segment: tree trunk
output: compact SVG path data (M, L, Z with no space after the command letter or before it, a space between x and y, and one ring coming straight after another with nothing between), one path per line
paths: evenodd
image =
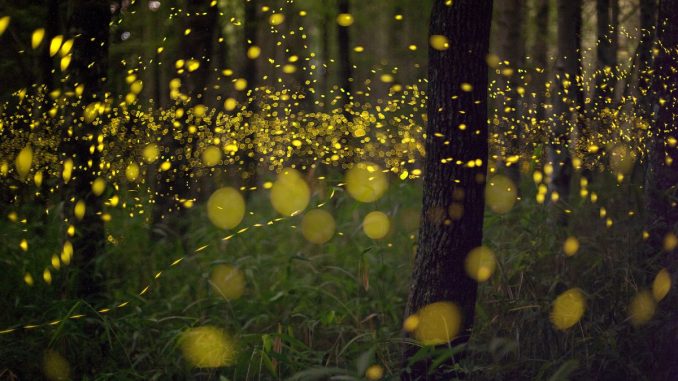
M546 113L545 105L547 102L545 84L546 86L549 71L548 68L548 44L549 28L550 0L537 0L536 29L536 33L532 56L536 67L544 70L540 73L534 73L533 89L536 94L535 103L537 121L541 122L545 120Z
M340 85L342 90L344 114L349 121L352 120L349 110L351 101L352 87L352 67L350 53L350 40L349 27L338 26L337 38L338 40L339 65L340 73ZM350 4L349 0L338 0L338 14L350 14Z
M257 34L258 27L257 8L257 0L248 0L245 4L244 48L245 57L250 46L257 45L258 41ZM258 80L257 64L256 60L246 58L245 69L245 80L247 81L250 100L248 107L249 112L254 116L258 111L258 105L255 92L256 84ZM256 148L245 152L245 156L243 159L243 169L242 173L244 185L249 188L256 186L257 180L257 166ZM256 134L252 133L248 137L255 145ZM252 117L244 119L246 123L250 124L255 120ZM245 197L249 197L252 192L247 192Z
M488 148L487 116L488 76L486 57L488 53L492 6L492 0L469 0L455 1L451 7L443 0L435 0L431 16L430 35L445 35L450 41L450 48L441 52L429 47L429 65L428 114L422 219L412 281L405 316L410 316L429 304L444 301L455 303L461 311L461 328L455 342L462 343L468 340L473 323L477 289L477 283L465 273L464 262L469 251L481 245L484 207L484 193ZM403 379L449 379L439 369L434 375L426 376L430 360L421 360L403 373ZM453 202L461 203L463 215L453 220L446 215ZM473 166L440 163L448 157L467 163L474 162ZM409 345L405 350L405 359L410 358L418 349ZM471 91L462 91L462 84L471 84ZM462 124L469 127L463 130L457 127Z
M596 0L597 30L597 36L598 40L597 49L597 74L595 92L595 98L598 104L594 111L598 111L605 107L610 107L610 103L614 101L614 93L616 82L616 71L614 70L617 64L619 8L618 0Z
M84 216L79 222L72 212L67 218L76 226L76 234L72 243L74 248L74 262L78 269L76 285L76 295L90 301L104 290L95 267L96 257L102 253L105 245L105 237L104 224L99 214L102 210L102 198L93 194L91 187L93 180L100 174L100 157L98 149L90 153L90 142L85 138L89 135L97 136L100 126L84 121L74 125L73 137L66 141L64 150L74 163L74 173L70 184L72 195L75 199L84 201L86 208ZM111 9L108 0L74 0L71 5L72 13L70 20L70 34L75 37L71 65L71 83L85 85L80 105L83 109L90 103L103 100L104 89L103 85L106 79L108 67L109 25L111 18ZM71 212L74 206L67 201Z
M523 26L523 15L525 8L525 0L504 0L496 3L495 9L497 20L495 24L498 30L495 34L497 41L496 53L502 61L508 61L508 66L502 65L502 68L509 68L513 70L513 75L499 75L498 80L499 87L505 94L503 103L498 111L500 120L499 133L505 145L503 154L504 158L520 154L520 138L522 134L521 122L522 104L522 99L517 89L521 84L519 69L523 69L525 65L525 48ZM520 183L519 163L515 163L506 168L506 172L517 187Z
M153 229L152 234L156 239L168 235L172 235L184 242L185 225L182 216L185 209L179 200L196 197L199 193L195 176L191 176L193 170L189 165L189 156L195 155L194 143L189 142L185 137L187 128L187 113L181 121L183 141L175 138L176 133L169 134L163 143L169 146L173 169L157 173L157 195L156 202L153 207ZM213 44L217 23L218 11L217 7L211 5L212 0L191 0L187 2L186 15L183 21L182 30L190 30L190 34L182 36L179 45L180 57L185 61L184 72L181 77L182 83L182 92L188 96L188 100L183 106L188 108L204 103L203 99L210 76L210 68L212 56ZM193 71L187 69L192 61L198 62L199 66ZM168 126L171 130L176 127Z
M41 68L42 72L42 82L45 86L48 93L54 89L54 77L53 73L54 65L54 59L50 55L50 45L51 41L59 32L59 23L60 19L59 4L58 0L48 0L47 5L48 14L45 25L45 43L43 44L41 61L42 60Z
M678 296L675 285L678 280L678 250L673 249L669 252L662 250L664 237L669 233L678 234L678 209L675 203L678 192L678 147L667 142L672 139L678 139L677 121L678 107L678 54L678 0L659 0L657 32L659 54L655 57L653 90L659 103L656 107L656 123L650 123L653 135L650 149L648 183L647 181L650 241L654 253L658 253L662 256L661 261L671 275L673 287L665 299L660 304L660 319L655 336L657 342L653 346L656 350L653 380L674 380L678 372Z
M651 113L651 109L654 102L653 101L650 90L652 76L651 71L653 63L652 47L654 43L656 33L655 28L657 24L657 0L640 0L640 20L641 34L638 49L638 79L639 101L638 109L643 117L649 117Z
M547 150L547 162L554 168L550 177L550 190L549 195L554 219L560 224L566 224L567 220L565 211L570 194L570 184L573 170L570 151L572 142L571 135L575 131L581 134L587 133L582 127L581 107L583 103L583 94L577 80L581 75L581 31L582 19L581 15L582 5L582 0L558 0L558 48L557 81L560 89L555 95L554 109L555 115L555 124L553 128L553 135Z

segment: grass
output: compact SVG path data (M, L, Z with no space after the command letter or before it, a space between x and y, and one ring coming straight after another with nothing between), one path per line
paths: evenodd
M0 279L0 329L32 323L61 322L0 335L0 379L14 373L22 379L42 379L42 358L47 348L56 351L68 361L73 379L108 380L220 379L229 380L327 379L340 374L345 379L363 379L366 366L379 363L385 370L385 379L396 379L401 368L402 320L415 244L421 184L394 180L385 197L374 204L358 204L336 187L334 198L328 200L329 189L317 192L311 204L325 203L336 219L338 234L324 246L307 244L299 232L300 216L253 228L224 241L229 234L210 225L201 204L190 210L184 222L189 228L187 236L153 240L143 214L128 218L128 210L114 209L107 230L109 245L97 262L106 290L106 300L96 307L68 296L70 267L54 272L51 286L38 277L60 245L65 228L59 219L59 204L49 205L50 217L45 218L34 204L15 211L29 219L25 224L2 221L0 234L7 244L0 249L7 275ZM600 195L598 203L579 201L572 204L569 229L548 224L548 210L534 201L533 185L523 183L523 200L507 215L486 214L485 244L495 250L500 266L490 281L481 285L474 335L465 358L456 367L470 379L492 380L643 379L650 351L646 344L653 324L636 329L627 322L627 302L637 291L650 285L654 270L643 259L642 222L638 200L625 196L636 189L627 183L620 185L601 174L590 188ZM234 365L207 372L191 368L182 357L177 340L188 327L211 325L223 328L236 339L238 351ZM552 302L559 293L574 286L584 290L588 308L580 324L564 332L555 330L548 319ZM239 266L247 277L245 296L230 303L212 292L208 284L209 271L220 262ZM360 228L361 219L371 210L381 210L392 216L393 232L381 242L366 238ZM276 218L264 192L252 194L242 228ZM582 245L578 255L566 259L560 247L569 234L577 237ZM35 283L31 288L22 281L26 270L34 274ZM603 205L614 224L609 228L599 213ZM20 238L28 238L29 251L18 250ZM104 313L98 310L129 301L128 305ZM63 319L74 314L85 315L78 319ZM185 256L177 266L169 264ZM443 349L438 358L450 355ZM149 284L149 292L138 295Z

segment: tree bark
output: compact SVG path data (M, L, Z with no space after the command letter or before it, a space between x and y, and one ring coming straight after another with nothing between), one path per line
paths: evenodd
M495 34L497 41L496 52L502 62L508 61L508 65L502 65L501 69L508 68L513 69L513 75L499 75L498 80L499 87L504 94L504 103L499 105L500 129L499 133L505 144L503 156L507 157L520 154L520 139L522 135L521 116L523 108L521 96L516 89L521 85L519 69L523 69L525 65L525 52L523 14L525 10L525 0L504 0L496 3L495 9L497 20L495 24L498 29ZM518 162L506 167L506 173L518 187L520 183L520 174Z
M678 280L678 250L674 249L669 252L663 250L663 239L668 233L678 234L678 208L675 201L678 194L678 147L670 142L671 138L678 139L678 66L678 0L660 0L658 12L658 44L659 54L655 57L653 89L659 104L655 106L656 114L656 122L650 123L652 132L649 162L649 172L647 181L650 241L653 252L661 256L660 261L671 275L673 287L665 299L660 304L659 319L655 336L656 342L653 346L656 350L653 380L673 380L678 373L678 298L675 285Z
M464 262L469 251L481 245L484 207L484 192L488 150L487 114L488 76L486 57L488 53L492 6L492 0L459 0L448 6L444 0L436 0L433 6L430 24L430 35L445 35L450 40L450 48L441 52L429 47L429 79L423 207L418 246L406 312L406 317L414 314L421 308L434 302L447 301L455 303L462 311L462 327L455 342L463 343L468 340L473 323L477 290L477 283L465 273ZM448 379L440 368L435 374L427 376L428 360L422 360L403 372L403 380L426 379ZM453 202L461 203L463 210L461 217L453 220L446 214ZM405 350L405 359L410 358L418 349L409 345ZM472 91L462 91L462 84L471 84ZM454 159L444 165L440 160ZM452 164L459 159L464 165ZM459 129L460 124L467 125L466 129Z
M536 67L544 70L542 73L534 74L533 88L536 95L535 99L536 117L539 122L544 121L546 114L545 110L545 105L547 101L545 84L546 86L549 71L548 68L548 44L549 28L550 0L537 0L536 29L536 33L532 56Z
M258 43L258 37L257 32L258 28L257 7L257 0L248 0L245 5L244 49L245 57L247 57L247 50ZM257 64L256 60L246 58L245 69L245 76L248 86L248 92L250 100L248 104L248 109L252 116L258 112L258 106L255 91L257 85L258 77ZM257 180L257 166L256 148L244 152L242 177L244 185L249 188L256 186ZM248 137L254 146L256 134L252 132ZM245 122L251 125L254 119L251 117L245 119ZM245 197L249 197L252 192L247 192Z
M77 221L72 211L67 217L76 227L76 234L73 241L74 253L73 261L77 268L76 295L90 301L97 297L104 289L95 266L96 257L101 254L105 246L105 237L104 224L99 214L102 210L102 198L92 194L91 185L100 172L100 155L98 150L90 151L91 142L87 139L87 135L97 136L100 126L85 121L75 122L73 136L65 142L64 150L74 163L73 176L70 185L70 193L77 200L83 200L87 208L81 221ZM109 27L111 16L111 9L108 0L73 0L71 5L72 13L70 20L70 34L75 37L71 65L71 80L73 85L84 85L80 106L83 110L90 103L103 101L104 93L104 84L106 80L108 67ZM71 211L73 205L67 201Z
M640 0L640 22L641 34L638 49L638 78L639 104L637 108L644 117L649 117L651 112L653 101L650 90L652 77L651 70L653 66L653 62L652 47L654 43L656 35L655 29L657 24L657 0Z
M581 52L582 0L558 0L558 48L557 81L560 89L555 95L554 110L556 119L553 128L553 135L547 150L547 162L554 168L550 177L549 194L554 220L563 225L567 223L567 216L565 212L570 194L570 184L573 170L570 151L572 142L571 136L574 131L585 134L582 121L581 110L583 103L583 94L577 80L581 75Z
M182 216L184 212L184 207L179 200L196 197L199 193L198 183L192 175L193 169L189 167L189 156L196 154L194 144L186 140L187 114L181 120L182 131L178 134L174 132L167 135L163 143L169 147L173 168L163 172L157 171L156 182L156 201L153 207L153 223L152 236L156 239L166 236L172 235L184 242L183 236L186 228ZM181 77L182 83L182 92L190 98L182 105L189 108L203 103L203 97L209 80L214 38L216 30L218 11L217 7L211 5L212 0L187 0L186 15L183 20L182 30L190 30L189 35L182 35L179 45L180 58L185 61L184 72ZM196 70L190 71L187 67L191 61L197 61L199 65ZM183 141L177 139L175 135L181 136ZM167 127L173 130L171 125Z
M351 101L352 87L352 66L350 52L350 38L349 27L338 26L337 36L338 42L339 63L340 75L340 83L342 91L344 115L349 121L352 119L349 110ZM343 14L341 13L350 14L350 0L338 0L338 13Z
M597 74L595 92L595 98L598 104L597 111L608 106L608 102L612 103L614 101L616 81L616 70L614 70L618 62L617 57L619 33L619 7L618 0L596 0L597 30L597 36L598 40L597 47Z

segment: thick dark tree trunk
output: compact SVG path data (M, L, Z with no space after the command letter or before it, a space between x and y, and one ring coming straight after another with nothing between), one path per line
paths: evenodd
M91 142L85 138L92 134L96 136L101 127L85 120L73 126L73 136L65 143L64 150L74 163L73 177L69 184L71 193L75 199L84 201L86 209L83 219L78 221L73 212L73 206L68 200L69 212L67 219L76 226L76 234L73 240L74 254L73 261L78 269L76 285L77 295L90 301L104 290L95 265L96 257L102 253L105 245L105 235L104 224L99 214L102 210L102 198L92 194L91 185L100 172L100 157L98 149L90 153ZM71 84L85 85L80 104L82 108L93 102L103 101L104 85L108 69L109 25L111 18L111 9L108 0L73 0L71 5L72 13L69 23L71 36L75 36L71 65Z
M550 177L550 190L549 195L554 219L561 224L567 224L565 211L570 194L570 185L573 169L570 151L572 143L572 135L575 131L580 134L585 134L582 115L583 95L577 79L581 74L581 52L582 0L558 0L558 59L556 71L559 88L555 95L554 103L555 123L551 140L547 152L547 162L554 168Z
M339 63L340 77L340 85L342 90L344 114L349 121L352 119L348 107L350 108L352 88L352 66L350 52L350 38L349 27L338 26L337 36L338 42ZM350 0L338 0L338 14L350 14Z
M667 234L678 234L678 208L675 201L678 194L678 146L668 142L678 138L678 65L678 0L660 0L658 14L658 44L659 54L655 57L653 90L659 103L656 107L656 121L650 125L653 133L649 160L650 168L647 181L648 205L652 250L662 256L661 262L671 275L673 287L665 299L660 304L660 320L655 335L656 362L653 366L655 373L651 379L658 380L674 380L678 372L678 310L678 294L675 286L678 282L678 250L674 249L669 252L664 251L662 243Z
M440 51L429 48L428 124L427 129L423 206L418 248L405 316L410 316L429 304L442 301L454 302L461 311L462 325L455 343L468 341L473 323L477 290L477 283L464 272L464 261L470 250L481 245L484 207L484 193L488 148L487 116L488 74L486 59L488 53L492 6L492 0L458 0L448 7L445 0L435 0L431 16L430 35L444 35L450 40L450 49ZM425 379L450 379L440 372L426 377L429 361L423 360L415 364L402 375L404 380ZM454 202L461 204L464 214L454 220L446 214ZM405 350L405 359L410 358L418 349L409 345ZM449 158L474 165L459 165L440 162ZM462 84L471 84L471 91L462 91ZM465 130L458 127L462 124L467 125Z
M502 69L509 68L513 70L513 75L499 75L498 80L498 85L505 95L503 104L499 105L500 129L499 133L505 144L504 157L519 155L520 139L522 135L521 116L523 108L521 95L517 92L521 82L519 70L525 67L525 52L523 14L525 10L525 0L503 0L496 3L495 8L497 33L494 34L497 42L496 50L497 54L502 61L508 61L508 66L502 65ZM506 173L518 187L520 181L520 174L518 162L506 168Z

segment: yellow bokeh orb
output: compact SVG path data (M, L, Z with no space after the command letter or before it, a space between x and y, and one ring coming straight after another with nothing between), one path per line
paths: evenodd
M143 151L142 154L147 163L152 163L159 159L160 152L159 148L155 143L154 145L153 143L146 146Z
M134 163L130 163L126 168L125 171L125 175L127 179L131 182L132 182L136 181L139 175L140 171L140 169L138 165Z
M575 325L581 318L585 312L586 304L585 298L581 290L574 288L566 291L559 295L554 301L550 317L551 321L556 328L560 330L565 330Z
M656 309L656 302L654 296L649 291L641 291L632 298L629 307L629 316L631 323L635 326L639 326L646 323L654 316Z
M363 162L357 164L347 171L345 179L346 183L346 189L351 196L358 201L368 203L373 202L381 198L388 188L388 179L379 166L373 163L367 162Z
M43 371L46 378L51 381L65 381L70 380L70 366L67 360L59 353L53 350L47 350L43 357Z
M449 44L449 40L446 36L442 35L431 35L429 39L430 46L434 49L439 51L443 51L449 49L450 45Z
M378 364L374 364L367 368L366 373L365 371L365 376L368 380L373 381L379 380L383 378L384 374L384 368Z
M307 241L317 244L324 244L332 238L335 232L335 222L333 216L327 211L320 209L315 209L306 213L303 218L301 224L301 228L302 234Z
M517 199L517 190L515 185L511 179L502 175L495 175L487 181L485 192L485 197L487 205L493 212L500 214L506 213L512 209Z
M295 169L287 168L282 171L278 176L276 180L271 187L270 198L273 208L279 213L286 216L290 216L302 212L308 205L310 201L310 188L299 172Z
M82 220L84 218L86 210L86 205L84 201L82 200L78 200L74 208L74 215L78 220Z
M184 357L188 363L197 368L216 368L231 365L235 361L236 355L235 343L222 329L211 326L204 326L189 329L182 333L179 340L179 344Z
M15 160L15 165L17 172L22 179L26 177L30 171L31 166L33 161L33 151L30 146L26 146L20 151Z
M280 13L273 13L275 14L271 14L269 18L269 23L274 26L276 26L280 25L285 21L285 17L284 14Z
M338 25L343 27L347 27L351 26L354 22L354 20L353 16L349 13L342 13L337 16L336 21Z
M480 246L470 251L465 260L465 268L467 275L478 282L483 282L488 280L494 272L496 267L496 259L494 253L488 248L484 246Z
M417 340L424 345L439 345L448 343L454 339L458 334L461 327L461 312L456 304L449 302L435 302L420 309L416 314L418 319L418 323L414 331L414 335Z
M409 333L411 333L415 331L419 324L419 319L416 314L414 315L408 316L403 323L403 330Z
M664 268L659 271L654 280L652 286L652 292L654 299L658 302L665 298L669 292L672 284L671 279L670 273Z
M363 232L370 238L376 240L382 239L389 233L390 229L390 220L388 216L384 213L379 211L373 211L366 215L363 221Z
M636 155L634 151L622 144L619 144L612 147L608 152L609 156L610 167L614 173L619 174L625 175L630 173L634 166L636 159Z
M202 161L204 165L208 167L212 167L219 164L222 158L222 152L220 148L213 145L209 145L202 153Z
M565 241L563 245L563 252L564 252L566 256L574 256L578 251L580 246L579 242L577 238L573 236L569 236Z
M104 179L100 178L98 178L93 181L92 186L92 191L94 195L99 196L104 192L106 187L106 183Z
M221 229L231 229L240 224L245 214L245 200L238 190L230 187L224 187L215 191L208 200L207 205L207 215L209 220L217 227Z
M245 288L245 276L243 272L236 267L221 264L215 267L210 276L210 284L213 290L220 296L229 301L238 299L243 295Z

